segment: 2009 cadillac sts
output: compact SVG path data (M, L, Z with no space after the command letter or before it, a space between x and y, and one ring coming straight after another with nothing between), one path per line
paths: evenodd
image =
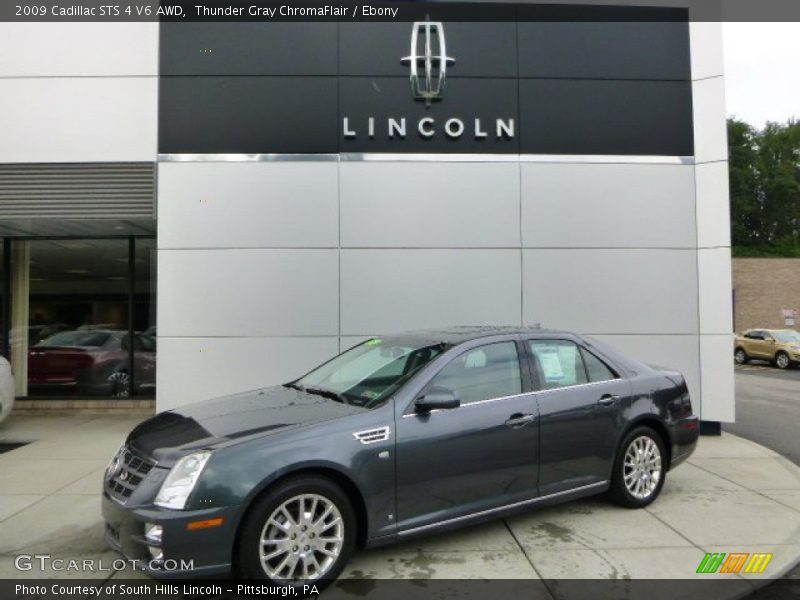
M647 506L658 496L668 471L691 455L699 431L683 376L677 372L645 366L589 339L569 333L538 329L460 328L369 339L291 383L200 403L160 414L135 427L108 467L102 496L107 542L130 558L148 560L153 576L227 574L293 584L322 583L338 576L356 547L381 545L419 533L436 531L537 506L607 492L613 501L631 508ZM162 561L193 560L193 573L159 570Z

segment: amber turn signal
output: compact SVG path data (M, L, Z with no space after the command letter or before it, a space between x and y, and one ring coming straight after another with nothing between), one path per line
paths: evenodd
M187 530L191 531L201 529L211 528L218 527L222 525L224 521L224 517L215 517L217 518L207 519L208 520L195 521L187 523Z

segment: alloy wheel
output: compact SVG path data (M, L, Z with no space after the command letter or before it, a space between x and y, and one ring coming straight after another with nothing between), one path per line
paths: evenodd
M295 582L316 580L325 575L336 561L342 550L344 539L344 523L340 511L332 501L318 494L302 494L288 499L278 506L267 519L260 536L261 567L270 579Z
M735 361L739 364L744 364L746 361L746 355L744 351L740 349L735 352Z
M623 468L624 483L629 493L636 499L643 500L651 496L657 488L661 477L662 469L662 459L658 446L654 440L647 436L639 436L630 443L625 454Z
M107 379L112 385L112 389L111 396L114 398L127 398L130 394L130 378L128 373L123 371L118 371L111 374Z
M789 357L783 353L779 353L776 358L776 363L779 368L784 369L788 368L789 364Z

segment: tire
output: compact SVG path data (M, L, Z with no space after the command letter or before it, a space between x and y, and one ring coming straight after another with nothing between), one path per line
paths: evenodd
M660 493L666 477L666 453L663 439L655 430L645 425L633 429L624 437L617 454L609 492L610 499L617 504L629 508L642 508L652 503ZM649 456L652 460L651 464L640 462L643 451L645 459Z
M791 364L791 360L787 353L781 351L776 354L775 359L775 365L780 369L785 370L789 368Z
M331 480L320 476L303 475L287 479L270 488L255 501L243 520L235 553L238 575L250 579L263 579L282 585L291 584L303 592L303 584L314 585L321 590L338 576L349 561L355 548L357 521L351 502L341 488ZM300 515L301 501L306 517ZM274 540L278 543L262 543L262 540ZM265 560L260 557L263 547Z
M749 363L749 358L747 354L743 348L737 348L734 353L734 358L736 363L742 365Z

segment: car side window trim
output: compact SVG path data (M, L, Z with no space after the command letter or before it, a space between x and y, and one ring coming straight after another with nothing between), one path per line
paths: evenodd
M536 397L540 395L562 392L566 390L573 390L579 388L602 385L610 382L621 381L621 378L579 384L557 388L534 390L515 395L507 396L472 402L467 404L462 405L457 409L433 409L425 415L443 412L452 412L455 410L465 409L491 403L498 402L528 396ZM413 409L413 401L410 406L411 411L403 414L401 418L406 418L419 416Z

